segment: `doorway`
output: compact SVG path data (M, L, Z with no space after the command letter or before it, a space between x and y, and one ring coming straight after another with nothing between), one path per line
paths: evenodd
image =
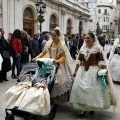
M25 30L31 37L34 33L34 20L26 19L24 17L23 22L23 30Z
M32 36L34 33L34 17L32 9L28 7L28 8L25 9L23 16L23 30L25 30L32 38Z

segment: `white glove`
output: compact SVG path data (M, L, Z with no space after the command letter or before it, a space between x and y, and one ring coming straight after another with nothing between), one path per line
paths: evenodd
M39 58L35 61L40 61L44 62L48 65L53 65L53 63L54 59L48 58Z
M106 70L108 69L102 69L98 72L98 76L107 76L108 71Z

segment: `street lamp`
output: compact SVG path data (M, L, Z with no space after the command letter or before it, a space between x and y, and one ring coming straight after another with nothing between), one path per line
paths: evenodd
M42 31L42 24L44 21L44 16L43 16L46 10L46 4L41 1L43 0L37 0L36 4L35 4L38 15L39 13L38 20L40 24L40 34Z
M97 23L96 26L97 24L96 34L98 37L99 33L99 29L100 27L98 21Z
M82 27L82 23L83 17L81 16L79 16L79 33L81 36Z

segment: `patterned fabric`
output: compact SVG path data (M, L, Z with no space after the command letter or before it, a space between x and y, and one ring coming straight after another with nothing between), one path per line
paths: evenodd
M120 55L116 54L115 53L112 59L109 64L110 71L112 79L115 81L120 81L120 70L119 72L120 66Z
M90 49L84 48L86 49L81 49L79 55L78 60L80 60L80 62L83 62L84 66L80 65L77 71L77 72L72 89L70 99L71 106L75 109L82 110L91 111L95 111L104 110L110 108L111 104L112 104L111 102L109 90L107 85L106 88L103 86L102 85L102 81L98 75L98 71L100 71L101 67L105 64L103 58L103 57L99 48L95 46L94 46ZM87 65L89 66L88 69L85 69L85 65ZM95 64L91 65L93 62L98 64ZM99 64L101 66L99 66L97 65Z

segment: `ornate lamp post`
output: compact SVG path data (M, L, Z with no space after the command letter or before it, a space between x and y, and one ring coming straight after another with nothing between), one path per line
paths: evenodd
M39 21L40 25L40 34L42 31L42 23L45 21L44 16L43 16L46 10L46 4L41 1L43 0L37 0L36 4L35 4L37 12L39 15L37 19Z
M98 21L97 23L96 26L97 24L96 35L98 36L99 35L99 31L100 27Z
M81 36L82 28L83 28L82 25L82 20L83 20L82 16L79 16L79 33Z

